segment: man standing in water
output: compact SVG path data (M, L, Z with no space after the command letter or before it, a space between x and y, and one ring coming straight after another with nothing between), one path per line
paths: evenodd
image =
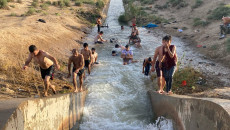
M172 89L172 84L173 80L172 79L176 69L177 62L176 47L175 45L171 45L172 38L171 37L171 36L166 35L163 39L164 42L163 55L162 61L164 61L163 72L164 78L165 76L166 86L166 90L167 94L172 94L171 87ZM161 65L160 66L161 68Z
M75 88L75 91L73 92L78 92L77 81L77 75L79 76L80 86L80 91L83 91L83 86L82 88L83 83L84 67L84 58L82 54L79 54L77 50L75 49L73 49L72 51L72 55L73 56L69 57L68 66L68 70L69 74L68 75L68 79L71 75L71 65L73 62L73 67L72 71L73 75L73 84Z
M156 70L158 84L159 90L158 92L161 94L164 92L163 89L165 85L165 78L163 76L163 72L161 67L160 69L160 62L162 65L162 60L160 59L163 59L163 52L164 42L162 38L162 45L156 48L155 51L153 58L151 71L154 72Z
M124 50L122 51L121 58L123 58L123 65L126 65L130 63L134 63L138 61L134 61L133 58L133 53L130 49L129 45L126 45Z
M144 59L143 66L143 72L141 73L143 73L147 76L148 76L150 71L151 65L152 60L150 56L149 58Z
M89 44L85 43L83 45L84 48L81 50L81 54L83 55L85 62L85 67L88 68L88 74L90 74L92 61L92 53L90 49L89 51L88 45Z
M99 16L96 22L97 23L98 31L99 34L101 26L102 22L101 24L101 18L102 20L101 16Z
M29 63L34 59L36 63L38 63L40 67L41 75L45 86L44 89L44 96L47 97L48 95L48 90L50 86L54 94L56 94L55 86L50 83L50 78L51 80L53 79L54 67L58 69L61 67L58 65L58 61L52 56L48 53L42 50L36 49L38 48L34 45L30 45L29 48L30 53L27 59L23 68L24 69L28 68Z

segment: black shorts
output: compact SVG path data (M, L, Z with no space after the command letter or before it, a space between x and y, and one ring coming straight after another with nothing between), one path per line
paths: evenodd
M90 61L91 60L85 60L85 67L89 67Z
M44 69L40 68L42 79L45 79L46 76L50 76L50 79L53 80L54 72L54 67L52 64L48 69Z
M103 42L102 41L99 41L95 42L95 44L103 44Z
M156 73L157 73L157 77L159 77L163 76L162 68L161 70L159 67L159 61L157 61L155 65Z
M81 76L84 72L84 68L80 70L79 71L77 74L79 76ZM74 68L73 67L72 72L75 72L76 70L76 68Z

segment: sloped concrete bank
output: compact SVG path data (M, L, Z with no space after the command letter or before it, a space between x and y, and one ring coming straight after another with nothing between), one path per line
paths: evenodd
M229 130L230 128L230 100L214 99L202 99L194 98L186 96L181 96L175 95L171 96L167 96L159 94L154 91L149 91L149 94L151 99L152 107L154 114L156 118L162 116L173 120L174 125L174 129L179 130Z
M74 125L77 129L79 126L80 120L82 116L84 107L85 99L87 92L85 91L83 92L74 94L74 93L62 95L52 96L54 97L45 98L30 100L25 101L18 106L18 107L8 120L4 128L2 129L7 130L36 130L66 130L71 129Z

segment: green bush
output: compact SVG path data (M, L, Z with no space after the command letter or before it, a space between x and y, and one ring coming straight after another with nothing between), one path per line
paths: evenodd
M37 3L39 2L33 2L32 1L31 6L37 8L39 4Z
M11 13L10 16L19 16L15 13Z
M196 26L194 27L199 26L203 26L203 27L208 25L210 22L206 21L203 21L199 18L195 18L193 21L193 26Z
M37 11L33 8L29 8L29 9L26 13L25 15L28 16L32 15Z
M75 6L81 6L82 4L82 2L77 1L76 3L75 1Z
M70 0L64 0L64 3L66 7L70 7L71 5Z
M0 0L0 10L2 8L6 8L7 6L7 0Z
M92 0L84 0L83 2L84 4L95 5L95 2Z
M220 5L220 6L213 10L212 12L208 17L208 19L217 20L223 19L221 18L224 16L228 16L230 13L230 7L224 5Z
M81 17L85 18L84 19L92 24L94 24L96 20L100 15L100 11L98 10L93 11L95 12L83 11L82 11L79 13Z
M49 6L49 5L45 3L39 6L43 9L41 10L48 10Z
M14 0L7 0L7 2L14 2Z
M171 4L173 6L171 7L176 7L178 9L188 6L188 2L187 4L184 0L168 0L168 4Z
M230 38L228 38L225 42L227 52L230 53Z
M122 23L126 23L127 24L129 20L127 16L125 14L121 14L123 15L120 15L118 21Z
M102 9L104 6L104 2L100 0L96 2L96 7Z
M57 6L59 5L57 1L53 1L52 5Z
M52 3L51 1L46 1L45 3L49 5L53 4Z
M192 7L193 9L196 8L200 7L203 3L203 1L201 0L196 0L195 6L194 4Z

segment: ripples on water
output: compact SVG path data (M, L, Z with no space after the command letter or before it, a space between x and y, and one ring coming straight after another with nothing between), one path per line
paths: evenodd
M161 118L157 122L158 125L153 124L153 117L150 100L147 94L147 90L152 84L149 77L145 77L142 73L142 63L144 58L148 57L153 55L155 48L161 44L161 43L144 29L140 29L141 34L150 38L142 39L143 43L143 49L138 49L131 47L134 52L134 58L140 61L138 63L132 64L126 66L122 65L122 60L119 56L117 57L112 57L111 52L115 45L111 43L107 43L103 45L99 45L89 44L90 48L94 46L99 54L98 60L100 63L93 68L91 75L87 77L85 82L87 88L89 92L86 99L82 122L80 125L80 130L90 130L88 129L97 130L137 130L144 129L148 130L157 129L172 129L172 122L169 120ZM104 38L108 40L111 38L118 38L120 44L125 46L128 42L128 37L131 31L131 27L125 27L125 30L121 31L120 26L117 20L119 16L124 10L122 0L111 0L111 1L106 21L109 25L108 29L102 29L104 32ZM92 32L88 37L86 41L89 43L93 43L93 40L96 34L97 29L95 27Z

